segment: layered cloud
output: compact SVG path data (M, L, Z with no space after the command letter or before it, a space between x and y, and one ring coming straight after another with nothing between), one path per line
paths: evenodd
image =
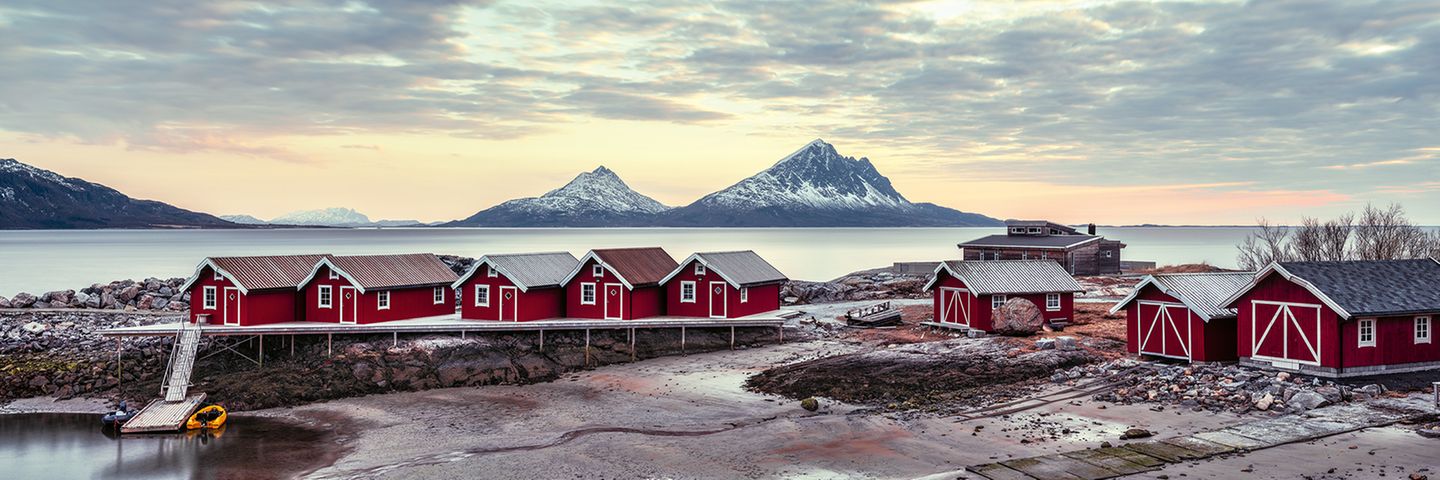
M44 138L182 151L217 151L301 161L276 139L283 136L422 135L483 139L515 139L600 121L655 122L718 127L731 134L793 138L796 144L818 136L867 146L860 154L893 159L888 173L1119 189L1147 185L1201 184L1244 199L1266 190L1340 201L1378 199L1396 192L1440 204L1431 182L1440 175L1440 81L1440 1L1116 2L1112 1L948 2L641 1L617 3L538 1L125 1L61 2L17 0L0 7L0 129ZM1440 207L1411 206L1413 211L1440 219Z

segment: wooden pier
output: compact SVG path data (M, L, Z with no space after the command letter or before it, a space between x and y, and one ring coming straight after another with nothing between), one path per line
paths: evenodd
M189 395L181 401L171 402L161 399L152 400L140 413L126 422L121 428L121 433L166 432L171 432L183 429L190 416L201 407L206 397L203 392Z

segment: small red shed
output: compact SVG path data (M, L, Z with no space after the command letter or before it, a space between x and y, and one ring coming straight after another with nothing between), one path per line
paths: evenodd
M201 315L208 315L210 324L246 326L298 321L302 316L297 299L296 287L316 263L328 255L305 255L208 257L197 266L194 273L180 288L190 293L190 321L194 322Z
M660 247L643 248L593 249L579 260L579 265L564 279L567 317L578 318L623 320L664 315L664 290L659 281L679 266L673 258Z
M1238 310L1238 354L1242 363L1329 377L1346 377L1436 369L1440 369L1440 345L1434 341L1434 320L1440 317L1440 261L1431 259L1401 260L1273 263L1256 274L1249 283L1226 301L1226 306Z
M695 253L681 262L678 267L662 280L666 294L666 315L673 316L712 318L738 318L778 310L780 305L780 286L789 279L752 250L724 252Z
M306 321L348 324L365 324L455 314L455 300L450 286L459 277L434 254L346 256L325 257L315 264L296 289L302 292Z
M1126 310L1127 322L1127 349L1131 354L1165 357L1198 362L1224 362L1237 360L1236 347L1236 310L1222 306L1223 302L1253 278L1254 272L1217 272L1149 275L1136 285L1132 293L1114 306L1110 313Z
M452 285L460 302L461 319L508 321L528 321L563 317L565 313L565 298L563 284L565 277L577 267L579 261L569 252L552 252L493 255L483 256Z
M1025 298L1041 310L1043 319L1048 322L1065 321L1073 318L1074 293L1084 290L1076 280L1059 264L1051 260L992 260L988 261L946 261L939 264L923 290L934 292L934 317L937 322L964 326L984 332L993 330L992 311L1013 298Z

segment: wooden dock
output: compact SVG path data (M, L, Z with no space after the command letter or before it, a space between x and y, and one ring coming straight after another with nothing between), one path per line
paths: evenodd
M133 418L126 422L121 428L121 433L132 433L174 431L182 429L185 423L203 403L206 397L205 393L189 394L184 400L177 402L168 402L163 399L157 399L153 400Z

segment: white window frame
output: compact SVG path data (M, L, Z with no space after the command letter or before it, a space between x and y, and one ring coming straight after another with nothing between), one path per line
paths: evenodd
M208 310L215 310L217 307L217 288L214 286L204 286L202 290L202 308Z
M322 285L318 287L317 300L317 308L333 308L333 304L332 287L328 285Z
M1102 255L1106 258L1113 258L1113 251L1109 250L1104 250Z
M490 306L490 285L483 284L475 285L474 306L479 307L486 307Z
M1414 320L1414 344L1428 344L1433 342L1433 325L1430 316L1417 316Z
M697 275L705 275L707 271L706 267L703 263L697 262L695 263L694 274Z
M583 305L597 305L597 285L594 283L582 283L580 291L580 303ZM588 292L589 299L586 298Z
M1376 319L1369 318L1358 320L1357 327L1357 343L1358 347L1376 347Z
M437 286L433 288L432 296L433 296L433 303L438 305L444 303L444 287L440 286Z
M696 282L692 281L682 281L680 285L680 303L697 303ZM688 290L688 297L687 294L687 288Z
M1002 307L1008 300L1007 295L1001 294L992 294L991 299L991 304L992 310L998 308Z
M498 278L498 271L492 266L486 266L486 276L490 278Z
M602 277L604 274L604 270L603 266L597 263L597 264L592 265L592 277Z
M386 290L386 291L377 292L377 310L386 310L390 309L391 305L390 296L390 291Z
M1010 229L1010 233L1018 234L1022 234L1026 231L1024 227L1013 227L1011 228Z
M219 270L212 270L212 280L215 281L220 281L224 280L224 278L222 274L217 271Z
M329 269L328 272L328 279L334 280L339 279L339 274L333 269Z
M1031 234L1039 234L1043 233L1042 229L1039 227L1028 227L1026 233Z
M1063 300L1059 293L1050 293L1046 295L1046 311L1058 311L1062 308ZM1051 304L1053 298L1053 306Z
M740 303L748 303L748 287L741 287L740 292Z

